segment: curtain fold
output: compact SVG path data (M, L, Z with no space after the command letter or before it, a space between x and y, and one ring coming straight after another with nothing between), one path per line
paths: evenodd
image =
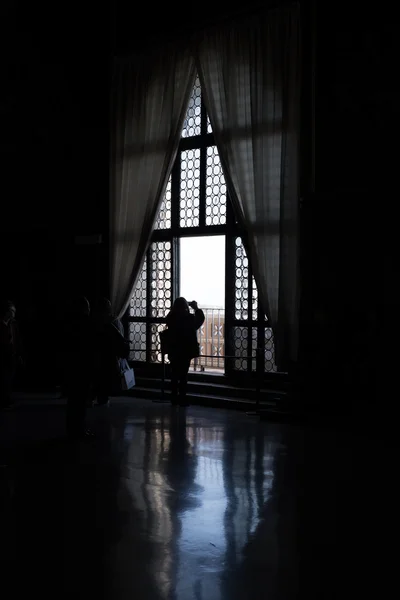
M204 31L196 46L196 63L207 109L237 217L247 231L250 257L262 304L273 331L277 366L284 370L290 361L296 360L298 340L298 155L300 88L300 12L298 3L285 8L266 12L239 22Z
M112 75L111 108L110 221L110 294L114 313L120 317L125 313L130 297L143 263L153 227L177 152L186 110L195 75L195 67L193 57L178 46L172 46L167 49L155 49L151 54L115 62Z

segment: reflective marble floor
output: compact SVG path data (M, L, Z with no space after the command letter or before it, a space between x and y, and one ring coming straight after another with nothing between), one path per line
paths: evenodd
M0 416L1 451L0 460L1 511L0 536L2 574L0 583L16 597L22 591L39 598L48 597L168 600L238 600L358 597L365 583L367 565L374 565L365 589L373 590L374 576L379 582L380 594L387 579L380 577L384 538L382 530L390 523L394 534L395 497L392 489L381 494L384 478L381 459L382 446L369 437L321 428L260 422L239 412L198 408L174 409L166 405L136 400L116 400L110 408L90 409L89 419L96 436L95 440L69 444L65 438L62 403L43 403L36 399ZM383 468L397 455L392 447Z

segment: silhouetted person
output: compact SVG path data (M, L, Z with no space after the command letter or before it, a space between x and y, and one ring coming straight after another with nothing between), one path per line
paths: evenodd
M172 404L187 405L186 395L187 389L187 378L191 360L199 355L199 346L197 338L197 331L204 322L205 318L203 311L198 308L197 302L194 301L188 304L185 298L181 297L176 299L172 308L166 319L169 333L168 338L168 355L171 365ZM194 314L190 313L189 307L194 308Z
M93 313L93 318L97 321L99 320L105 323L112 323L118 330L123 337L124 335L124 327L120 319L113 314L111 302L108 298L101 298L96 304Z
M19 335L17 325L15 320L16 312L15 304L9 300L2 300L0 306L0 408L10 408L13 404L12 397L12 392L18 361L21 360Z
M72 437L82 437L86 435L90 435L90 431L85 430L86 407L91 395L93 377L95 338L93 327L90 318L90 306L88 300L84 297L79 297L73 302L64 337L64 375L65 391L67 395L67 411L66 422L68 435Z
M123 336L124 331L123 326L120 320L115 318L112 312L111 302L108 299L104 298L97 303L93 316L96 343L95 352L95 366L94 393L97 399L99 405L108 405L109 401L109 395L119 390L121 373L120 360L128 357L129 353L129 343Z

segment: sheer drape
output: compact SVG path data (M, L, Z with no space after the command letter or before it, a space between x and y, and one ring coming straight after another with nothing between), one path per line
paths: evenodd
M298 329L298 165L300 34L299 6L293 5L284 9L271 11L239 23L206 31L197 46L197 64L202 90L237 216L248 231L248 246L261 300L273 330L278 368L285 368L290 360L296 360Z
M122 316L126 309L147 249L151 233L177 151L185 113L195 74L193 58L178 47L170 47L130 61L116 62L114 66L111 105L111 146L110 235L111 299L115 314Z

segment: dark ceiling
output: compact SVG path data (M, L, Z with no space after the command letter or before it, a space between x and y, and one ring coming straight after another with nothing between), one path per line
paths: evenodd
M182 36L186 36L207 26L266 7L272 7L287 3L294 0L203 0L199 3L157 3L145 1L141 3L124 0L112 0L96 10L84 3L63 5L57 4L55 8L49 9L47 5L19 3L11 0L1 7L2 22L6 24L0 40L2 55L12 62L20 56L24 61L31 53L45 57L47 63L74 60L107 57L111 55L136 52L147 44L153 44Z
M202 0L202 2L190 4L186 1L183 5L175 3L155 5L151 3L144 3L138 8L139 4L129 4L124 0L117 0L113 5L113 19L112 44L113 54L122 54L132 51L136 51L148 43L152 44L182 36L189 35L207 26L258 10L264 7L272 7L287 3L287 0L233 0L229 2L225 0Z

